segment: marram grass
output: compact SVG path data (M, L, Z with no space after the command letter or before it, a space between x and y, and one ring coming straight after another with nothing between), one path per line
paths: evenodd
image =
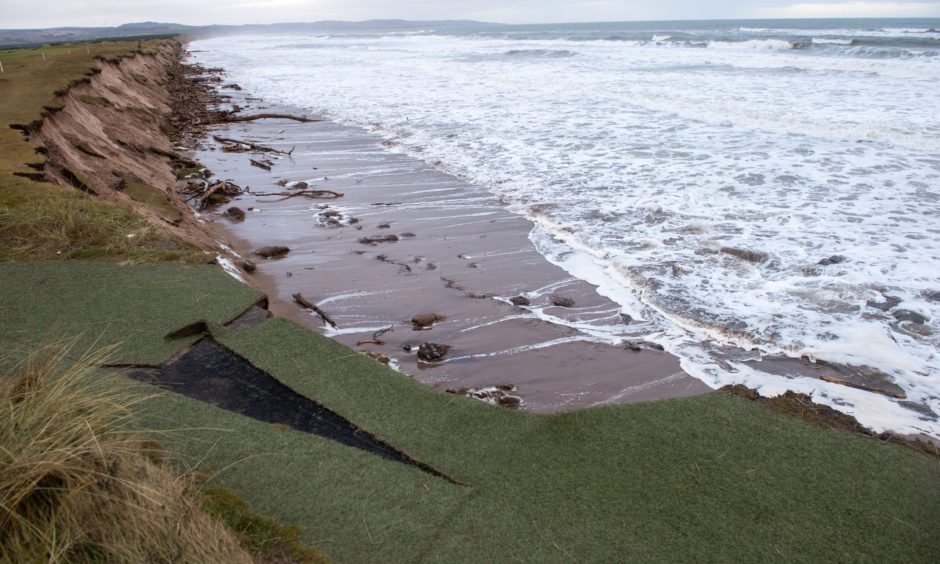
M238 537L203 511L194 479L176 474L163 459L155 443L130 432L136 406L147 398L118 377L97 370L108 351L72 359L70 346L41 348L0 378L0 562L252 562L251 556L240 546Z

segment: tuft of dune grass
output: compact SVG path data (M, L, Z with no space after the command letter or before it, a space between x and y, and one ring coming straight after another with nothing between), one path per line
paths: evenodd
M148 398L119 378L97 370L108 351L70 360L70 346L44 347L0 377L0 562L205 562L246 563L254 561L234 533L203 511L201 497L192 478L179 476L168 466L156 444L130 431L135 406Z
M0 192L0 260L42 260L72 258L115 258L141 262L179 261L189 263L206 261L205 256L166 232L155 228L142 216L132 211L107 202L103 202L74 190L51 186L40 186L29 190L8 186Z

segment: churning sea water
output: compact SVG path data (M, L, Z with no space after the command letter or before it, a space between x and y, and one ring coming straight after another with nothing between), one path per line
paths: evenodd
M233 80L268 100L295 105L371 129L392 147L485 186L536 223L532 239L547 258L595 284L644 325L647 336L678 356L688 372L713 386L742 382L770 395L791 388L853 414L872 428L940 435L940 20L795 20L786 21L625 23L536 26L457 26L408 32L328 33L214 38L193 44L198 62L226 68ZM877 369L890 377L908 396L905 401L780 370L770 374L754 359L783 356Z

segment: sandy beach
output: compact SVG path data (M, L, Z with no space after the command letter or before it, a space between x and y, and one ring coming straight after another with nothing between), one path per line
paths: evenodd
M542 257L528 237L533 225L526 219L510 212L483 188L441 172L417 159L389 151L368 131L327 121L311 123L266 120L213 128L212 135L254 142L292 153L290 157L274 155L270 172L249 163L254 154L223 151L210 137L193 156L221 179L229 179L252 191L206 214L222 241L258 265L249 282L271 295L271 311L306 325L361 351L388 357L393 366L440 390L514 384L526 410L551 411L608 403L625 403L706 393L710 388L682 371L676 358L629 339L642 325L621 314L619 307ZM285 198L251 193L290 192L296 182L344 194L336 199ZM295 109L269 106L245 92L224 90L242 110L302 114ZM452 347L443 362L419 362L417 348L426 341ZM293 301L298 292L324 310L337 324L335 330ZM251 255L254 250L271 245L287 246L291 252L283 258L267 259ZM425 313L444 318L423 330L416 330L410 320ZM233 220L221 213L233 205L247 211L245 220ZM510 299L524 296L531 304L517 307ZM628 344L610 343L611 329ZM388 327L377 343L362 343ZM394 241L367 243L366 238L390 238ZM552 305L571 299L571 307Z

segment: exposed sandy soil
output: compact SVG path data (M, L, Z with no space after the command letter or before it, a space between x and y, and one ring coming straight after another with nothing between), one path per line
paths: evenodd
M43 172L46 179L68 185L131 208L151 219L158 228L170 231L187 243L204 250L215 250L217 245L188 207L175 196L176 180L174 165L179 166L178 156L167 135L167 125L171 110L171 97L167 89L167 77L170 69L179 64L179 52L176 47L164 46L154 55L136 55L116 62L99 60L98 65L100 72L84 83L72 87L59 98L57 107L30 136L48 156Z

